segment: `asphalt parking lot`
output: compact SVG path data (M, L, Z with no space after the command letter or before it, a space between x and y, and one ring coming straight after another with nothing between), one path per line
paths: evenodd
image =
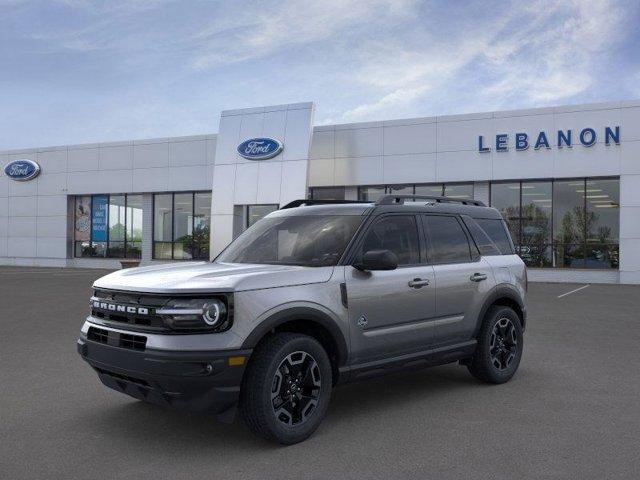
M239 420L233 425L219 424L206 415L191 415L148 405L102 387L97 377L76 353L75 340L86 312L91 282L106 272L98 271L0 267L0 478L13 479L133 478L138 479L303 479L470 479L579 479L638 478L640 460L640 286L592 285L569 295L558 297L583 285L531 283L528 302L530 312L523 359L518 375L508 384L490 387L474 380L462 366L451 365L346 385L335 390L328 416L314 437L293 447L276 447L253 436Z

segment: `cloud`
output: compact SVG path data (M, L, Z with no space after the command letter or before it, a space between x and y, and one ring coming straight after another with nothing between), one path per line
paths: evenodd
M529 106L541 106L569 100L591 89L596 81L602 55L624 36L623 9L613 1L599 0L589 2L540 0L523 5L519 3L500 9L501 15L467 19L450 19L461 27L447 38L408 44L401 42L375 50L380 53L378 57L365 62L359 70L353 74L357 82L369 89L372 99L344 111L341 121L355 121L405 113L407 104L423 101L429 104L428 94L453 99L461 84L471 85L475 91L473 102L481 107L514 108L514 101Z
M145 136L166 136L215 131L216 118L221 109L312 100L316 102L316 118L319 123L350 122L612 100L640 97L640 59L637 55L639 8L637 0L554 0L459 2L447 0L262 0L185 2L166 0L92 2L88 0L56 0L49 2L0 0L4 28L0 32L0 58L5 70L0 97L6 115L0 124L6 148L23 145L105 140Z
M515 33L499 39L495 42L493 51L486 55L498 79L483 88L482 93L488 96L502 95L506 100L517 94L525 101L537 105L562 101L584 92L593 85L598 69L599 56L621 37L622 10L608 0L586 2L576 1L566 2L537 1L527 7L527 17L531 16L534 20Z
M310 2L306 0L291 0L260 3L251 7L243 6L227 9L216 19L196 33L193 38L197 51L191 65L198 70L205 70L231 63L237 63L266 56L283 49L323 41L354 27L365 26L383 17L388 23L407 16L413 9L416 2L412 0L327 0L320 2Z

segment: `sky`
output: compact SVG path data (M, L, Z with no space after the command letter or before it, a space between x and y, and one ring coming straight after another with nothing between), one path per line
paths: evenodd
M214 133L218 130L219 113L226 109L311 101L316 102L315 124L343 123L632 99L640 99L640 5L637 0L578 0L480 1L348 0L180 1L158 0L119 1L52 0L44 1L0 0L0 150L19 148Z

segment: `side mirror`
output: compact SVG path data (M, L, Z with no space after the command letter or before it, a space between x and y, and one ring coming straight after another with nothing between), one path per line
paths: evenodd
M379 250L371 250L364 253L360 262L353 265L357 269L365 271L386 270L393 270L397 268L398 264L398 258L394 253L388 250L381 249Z

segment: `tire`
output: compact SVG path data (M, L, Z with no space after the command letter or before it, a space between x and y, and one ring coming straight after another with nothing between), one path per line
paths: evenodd
M520 362L523 350L523 334L519 317L511 308L504 306L492 306L487 313L477 339L478 344L475 352L468 365L469 372L478 379L485 382L497 384L505 383L511 379L517 370Z
M240 411L248 427L257 435L267 440L285 445L290 445L303 441L313 434L323 420L330 400L332 388L332 369L327 353L318 341L306 335L285 332L275 334L259 344L252 355L243 380L240 399Z

